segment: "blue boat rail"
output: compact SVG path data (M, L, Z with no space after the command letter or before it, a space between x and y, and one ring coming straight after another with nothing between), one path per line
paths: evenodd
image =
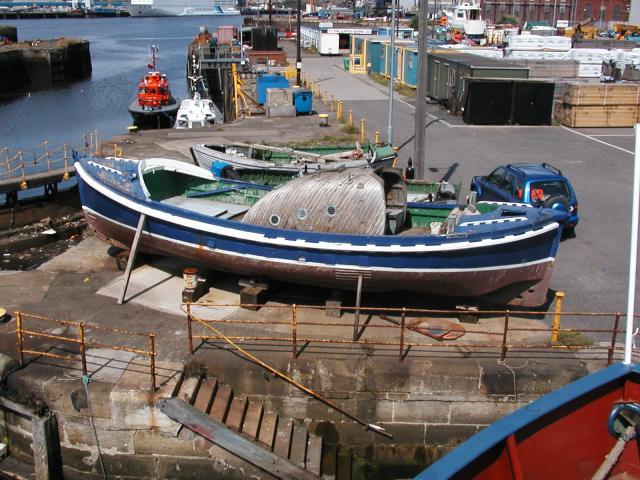
M434 355L457 357L496 357L503 361L509 356L515 358L522 356L528 358L534 354L537 358L579 354L580 359L605 360L609 365L623 357L624 345L617 342L621 318L626 316L618 312L565 312L558 308L550 312L514 310L444 310L405 308L347 307L333 306L265 304L220 304L199 302L182 304L186 315L189 350L192 354L210 341L224 340L222 336L212 333L211 325L229 339L240 343L255 344L270 343L289 348L294 359L313 344L318 348L333 348L337 345L362 345L381 348L381 354L388 355L395 351L400 362L410 355L417 356ZM561 322L577 323L588 318L603 323L603 328L561 328ZM217 309L230 307L249 309L223 319L211 320L211 312ZM482 323L465 323L451 321L464 317L475 321L482 317ZM269 313L258 316L247 310L261 310ZM640 358L634 351L634 362ZM331 316L345 318L333 320Z

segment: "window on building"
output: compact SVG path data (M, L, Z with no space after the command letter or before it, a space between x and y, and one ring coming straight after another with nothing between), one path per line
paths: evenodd
M617 4L613 6L612 20L621 20L623 19L621 14L622 12L621 5Z
M545 13L549 13L550 9L550 5L549 4L545 4L544 7L544 11Z
M535 11L535 4L530 4L529 7L529 12L532 13Z
M592 18L593 14L593 8L591 4L586 4L583 11L584 15L583 14L583 19L588 19Z
M559 8L559 14L562 15L560 16L565 15L565 11L566 7L563 5L562 4Z
M409 70L413 70L414 66L414 55L410 53L407 60L407 66Z

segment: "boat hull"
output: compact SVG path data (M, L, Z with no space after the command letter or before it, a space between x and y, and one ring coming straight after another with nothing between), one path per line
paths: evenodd
M475 435L416 477L418 480L441 479L503 479L507 480L520 478L560 480L592 478L616 443L616 439L609 432L609 416L614 406L620 403L633 403L637 405L640 400L640 368L636 365L615 364L605 369L582 378L537 400L496 422ZM633 439L626 445L618 461L614 463L606 478L638 478L640 474L640 451L637 445L637 439Z
M236 10L224 10L219 7L199 8L193 8L181 6L154 6L153 4L127 5L124 7L131 17L158 17L193 16L240 16L240 11Z
M147 218L139 246L140 250L156 254L174 256L217 270L255 276L263 276L286 282L354 290L361 276L364 291L411 291L441 296L478 297L516 286L513 298L539 284L549 280L561 229L554 223L531 235L523 235L521 240L509 240L508 245L498 243L474 247L425 252L413 247L401 248L394 252L395 237L386 238L387 245L376 249L367 245L375 237L365 237L358 240L359 245L346 245L339 242L349 236L336 236L337 243L320 248L319 244L327 235L269 229L231 221L202 218L203 228L197 226L198 218L183 217L178 208L122 197L121 193L104 189L95 189L95 179L89 183L84 178L87 174L80 167L79 190L88 224L105 240L115 245L128 247L132 244L140 213L146 214ZM539 305L546 301L546 289L537 298L528 298L524 304L530 306ZM287 235L299 235L297 240L288 241Z
M180 104L178 100L173 98L168 105L152 109L146 109L141 107L136 99L131 103L128 109L133 119L135 125L142 129L151 128L169 128L173 127Z

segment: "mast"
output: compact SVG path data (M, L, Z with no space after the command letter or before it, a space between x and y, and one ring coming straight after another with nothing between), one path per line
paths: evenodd
M631 234L628 287L627 317L626 328L624 364L631 364L634 320L636 271L637 263L638 227L638 218L640 203L640 124L635 124L635 131L634 179L633 192Z
M420 0L419 9L418 67L418 78L416 92L415 140L414 141L414 152L415 178L421 180L425 179L426 163L425 140L425 129L426 101L428 86L428 58L427 54L428 42L427 38L428 26L428 0Z

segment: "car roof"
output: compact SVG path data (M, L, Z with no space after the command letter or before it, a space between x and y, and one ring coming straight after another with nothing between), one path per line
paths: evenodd
M566 180L566 176L565 178L560 170L546 163L517 163L505 165L507 168L518 171L526 175L530 180L541 179L557 179Z

